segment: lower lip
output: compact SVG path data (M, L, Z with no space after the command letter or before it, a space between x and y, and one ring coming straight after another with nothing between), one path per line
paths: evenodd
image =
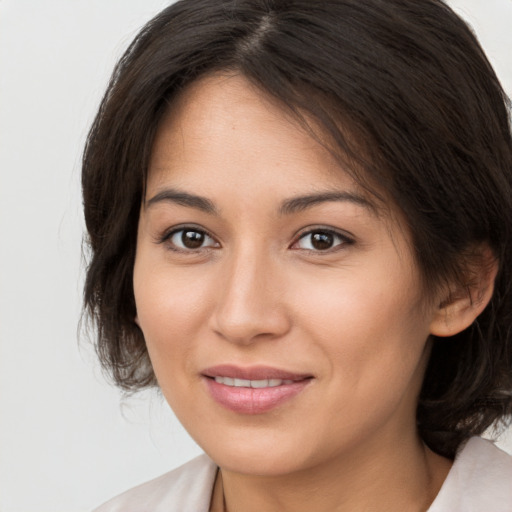
M213 378L205 378L207 387L211 395L216 402L233 412L251 415L264 413L274 409L298 395L310 383L311 379L306 379L288 384L273 387L261 388L235 387L217 383Z

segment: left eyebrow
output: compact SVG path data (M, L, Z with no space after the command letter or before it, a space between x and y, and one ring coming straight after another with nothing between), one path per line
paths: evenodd
M322 203L329 202L349 202L365 208L369 210L374 214L376 213L376 207L368 200L362 196L351 192L344 192L325 192L301 196L289 199L283 202L279 210L280 215L287 215L302 211Z

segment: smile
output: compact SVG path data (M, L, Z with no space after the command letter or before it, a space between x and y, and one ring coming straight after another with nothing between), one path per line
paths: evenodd
M284 384L291 384L295 381L292 380L274 379L252 380L233 378L228 377L216 376L214 379L217 383L225 385L234 387L255 388L259 389L263 388L274 387L280 386Z
M305 390L314 378L309 374L299 374L283 370L267 367L258 367L244 368L228 365L221 365L206 370L201 373L209 395L215 402L224 408L236 413L247 415L263 414L291 401Z

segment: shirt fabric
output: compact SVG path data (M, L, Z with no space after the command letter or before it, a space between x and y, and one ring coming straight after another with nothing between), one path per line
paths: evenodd
M498 448L491 442L474 436L463 447L456 456L454 463L439 493L427 512L512 512L512 457ZM109 501L93 512L208 512L215 478L218 469L214 462L205 455L201 455L178 468L155 479L134 488Z

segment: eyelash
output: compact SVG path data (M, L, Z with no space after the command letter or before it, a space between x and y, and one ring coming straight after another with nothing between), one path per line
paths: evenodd
M203 247L193 248L180 247L171 241L176 234L182 233L182 238L185 232L193 233L197 233L212 240L218 247L219 244L215 240L213 236L204 229L194 226L181 226L170 230L165 233L159 239L157 243L166 244L171 251L187 254L194 254L199 252L216 248L215 245L211 245Z
M323 227L317 227L315 228L310 228L306 231L301 233L291 247L292 249L299 244L299 242L309 236L316 234L327 235L331 237L335 240L337 239L339 243L324 250L303 248L302 250L308 251L309 253L320 254L326 254L336 252L346 246L354 244L354 239L345 234L335 230ZM300 248L295 250L301 250Z
M187 254L195 254L202 251L214 249L220 247L220 245L211 234L201 228L193 226L183 226L172 229L159 238L158 243L166 244L171 251ZM315 254L326 254L338 251L343 247L354 243L354 239L333 229L319 227L317 228L311 228L299 235L289 248L296 250L303 250ZM183 238L184 232L196 233L203 237L211 240L213 244L206 246L202 246L195 248L178 247L176 243L172 242L172 238L180 233ZM334 245L324 250L320 249L313 249L296 247L301 241L315 234L328 235L339 242Z

